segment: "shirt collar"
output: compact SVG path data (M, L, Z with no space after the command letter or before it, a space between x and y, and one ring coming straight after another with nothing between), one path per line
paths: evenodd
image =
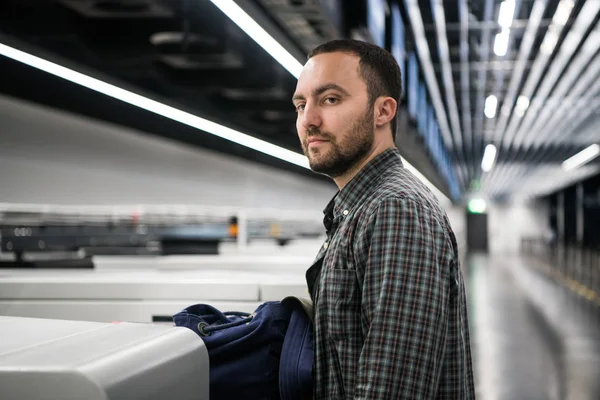
M382 152L367 163L351 180L348 184L333 197L323 212L325 213L324 222L326 228L330 227L333 220L341 215L347 215L360 202L362 198L371 193L376 188L372 181L378 181L386 170L393 166L397 166L402 167L403 165L399 151L395 146Z

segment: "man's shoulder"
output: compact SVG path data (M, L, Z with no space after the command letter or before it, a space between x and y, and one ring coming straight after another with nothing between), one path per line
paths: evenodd
M382 205L391 202L398 202L417 207L421 213L430 214L437 219L444 219L445 212L441 204L432 191L409 171L403 168L389 171L380 179L369 198L364 202L363 207L364 215L368 216L380 209Z
M393 224L392 220L395 219L407 221L407 218L417 218L419 224L429 224L438 239L455 250L452 254L456 255L456 240L446 212L444 208L433 192L408 170L402 169L382 176L371 194L363 203L356 222L356 229L359 234L369 236L369 232L373 229L373 225L381 217Z

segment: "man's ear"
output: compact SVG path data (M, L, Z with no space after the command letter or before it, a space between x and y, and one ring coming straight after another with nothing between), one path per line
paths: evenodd
M376 100L374 110L375 108L375 123L378 128L386 124L391 122L396 115L397 111L397 102L393 98L389 97L381 97Z

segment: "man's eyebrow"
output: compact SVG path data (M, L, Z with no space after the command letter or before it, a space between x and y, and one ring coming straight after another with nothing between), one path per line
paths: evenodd
M294 102L300 100L305 100L305 97L303 95L299 94L294 94L293 99L292 97L292 102Z
M321 86L316 89L313 93L314 96L317 96L329 90L335 90L340 92L344 95L348 96L349 94L345 89L338 85L334 83L329 83Z
M345 89L338 85L334 83L329 83L321 86L314 90L312 95L314 96L318 96L329 90L335 90L341 92L344 96L349 96L349 94ZM301 94L295 94L292 99L293 102L300 100L305 100L305 96Z

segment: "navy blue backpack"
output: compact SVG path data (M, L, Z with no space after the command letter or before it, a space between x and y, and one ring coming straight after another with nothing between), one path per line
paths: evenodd
M198 304L188 307L173 317L176 326L186 327L194 331L204 342L208 350L210 366L210 398L214 400L227 399L268 400L299 400L312 398L312 365L313 361L312 314L312 304L307 300L289 296L280 302L264 302L253 313L233 312L222 312L207 304Z

